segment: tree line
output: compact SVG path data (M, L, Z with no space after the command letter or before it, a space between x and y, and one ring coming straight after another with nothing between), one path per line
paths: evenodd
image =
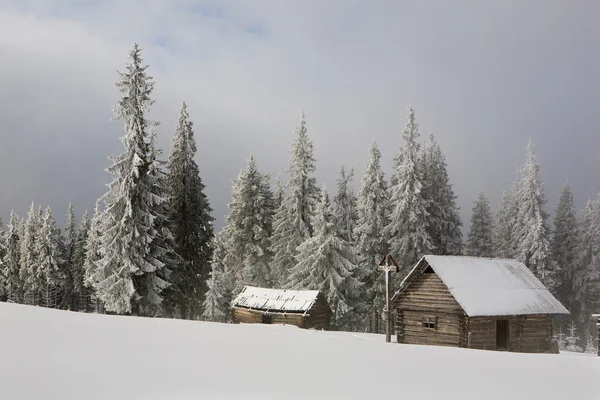
M214 234L212 211L194 156L196 152L193 123L183 102L173 137L173 145L167 161L160 160L162 151L156 148L157 123L148 119L154 83L142 61L140 47L133 45L125 71L119 74L117 86L122 95L114 108L114 118L124 123L123 152L110 158L109 171L113 178L105 195L99 198L92 218L76 222L72 205L68 207L66 228L58 229L49 207L43 212L32 203L26 219L13 213L0 241L0 298L21 303L86 311L102 309L109 313L229 321L231 301L244 285L323 291L333 310L334 329L380 331L384 297L383 280L375 265L389 251L403 268L396 278L397 283L423 254L514 258L523 262L555 293L581 324L600 304L600 268L598 264L600 216L600 197L593 201L577 216L570 187L565 186L557 209L552 231L549 226L541 174L531 141L526 148L526 160L510 190L504 192L496 217L483 190L474 204L468 238L463 245L462 223L443 153L433 134L422 144L414 110L409 108L400 148L393 162L393 172L388 181L383 171L380 151L373 141L358 193L352 191L353 171L342 166L332 200L326 187L319 187L315 177L316 163L304 113L296 130L283 183L279 176L273 189L270 175L259 171L257 160L251 155L233 183L232 196L223 230Z

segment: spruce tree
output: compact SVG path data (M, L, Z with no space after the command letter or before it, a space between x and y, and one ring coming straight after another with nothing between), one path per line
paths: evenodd
M72 309L73 305L74 286L73 277L73 268L75 251L78 233L77 230L77 223L74 208L71 202L69 202L66 215L66 222L64 230L63 246L63 253L62 257L64 261L63 268L65 275L65 279L63 291L63 308L67 308Z
M357 221L356 197L351 186L354 173L352 169L348 174L343 165L340 171L340 176L337 181L337 193L334 199L334 225L338 233L342 239L350 243L354 243L355 237L354 232Z
M568 183L562 190L558 205L555 213L553 234L551 244L552 256L558 267L560 273L557 277L557 286L555 291L558 298L566 308L572 311L574 299L574 273L575 263L577 256L577 240L578 234L577 219L574 206L573 193Z
M13 302L19 303L23 303L23 283L20 276L20 222L18 216L11 210L10 218L4 239L5 248L4 255L2 259L3 269L3 274L5 281L5 288L8 299Z
M36 250L36 238L40 229L41 222L39 218L39 213L36 211L34 203L32 203L29 210L27 219L24 224L22 238L20 242L20 268L19 277L23 284L24 296L24 304L40 305L40 293L43 283L38 274L38 267L39 259Z
M485 257L494 257L494 251L493 237L494 231L494 221L489 201L482 188L475 203L471 218L471 225L465 251L466 256Z
M517 252L516 258L528 266L541 281L551 290L554 286L554 269L552 265L550 254L549 231L547 224L548 215L544 208L546 202L543 185L540 175L540 166L536 159L533 149L533 144L530 139L527 148L527 157L526 162L521 171L521 180L516 197L518 203L517 222L514 234Z
M84 281L85 277L86 244L89 236L90 227L90 223L87 210L85 210L80 223L74 247L73 259L71 271L73 286L72 310L84 311L87 310L90 297Z
M447 163L439 145L436 141L434 135L431 133L419 160L419 171L422 184L422 197L427 211L427 231L431 241L433 253L441 255L455 255L462 254L462 222L459 214L459 210L447 170Z
M354 312L363 286L355 276L357 269L354 252L349 243L337 234L333 221L333 212L326 189L324 188L315 215L314 235L299 246L298 262L290 271L287 287L291 289L304 290L319 290L324 293L333 312L333 319L332 324L334 328L350 330L355 327L357 317Z
M122 96L114 110L115 119L124 121L125 135L121 139L125 151L119 156L111 157L112 163L108 170L115 178L109 185L109 190L102 198L105 205L102 218L103 228L100 251L101 258L98 262L93 281L97 293L107 310L116 313L153 314L161 301L161 292L167 285L164 279L167 269L162 259L173 250L166 247L170 233L164 223L166 219L163 214L166 200L158 165L157 151L154 147L154 135L150 132L153 125L145 116L153 102L150 97L154 84L143 63L137 43L130 52L126 72L120 74L120 79L117 84Z
M60 233L52 214L50 207L47 207L43 216L41 226L36 238L34 247L38 262L36 274L46 306L51 307L58 307L59 294L64 288L66 276L64 272L64 260L62 256Z
M7 287L8 285L6 268L4 264L4 257L6 253L6 233L4 232L4 228L2 219L0 217L0 301L6 301L8 298L8 292Z
M97 200L95 206L93 215L90 224L90 229L85 244L85 260L83 265L84 273L84 285L89 288L94 292L94 287L103 280L103 279L100 273L101 272L99 264L102 258L101 252L102 240L102 233L103 229L102 222L103 215L100 209L100 200Z
M181 258L181 266L173 275L172 280L173 286L176 290L169 289L169 301L177 307L182 318L196 319L199 315L204 296L207 290L206 283L209 275L212 252L211 242L214 236L212 210L205 192L205 186L200 175L199 167L194 159L197 149L194 134L193 123L190 119L186 104L182 104L173 139L173 144L168 163L167 186L170 197L169 208L170 227L178 254Z
M241 171L233 186L232 193L232 201L229 205L229 212L226 218L226 228L228 232L227 251L225 264L233 273L232 277L234 281L234 293L236 294L246 285L265 287L271 286L271 280L269 264L271 259L270 246L270 240L273 229L273 197L269 184L270 176L259 174L254 157L250 156L245 167Z
M422 193L423 185L421 181L418 158L420 146L418 142L419 133L413 109L409 107L408 112L408 120L403 133L404 143L394 161L393 183L390 189L391 197L391 206L390 221L384 232L390 243L390 250L402 269L401 276L405 275L419 259L423 255L431 252L434 247L432 239L429 234L427 205Z
M600 194L593 200L589 200L581 214L579 220L579 234L577 238L577 256L575 264L574 279L574 303L571 311L572 315L579 316L579 323L587 323L591 314L596 313L600 305Z
M278 285L283 285L287 280L289 271L296 263L297 250L298 246L311 237L313 229L312 220L319 193L316 183L316 179L312 176L315 170L315 159L313 155L313 142L308 138L304 113L302 113L300 125L297 129L291 152L290 164L287 173L289 179L285 187L285 194L283 202L275 213L274 231L271 250L274 255L271 268Z
M373 141L370 151L370 157L363 176L357 199L357 213L358 219L355 231L357 256L359 275L366 286L363 301L368 317L370 331L379 333L380 314L385 303L385 286L380 272L376 267L381 258L388 253L388 244L383 233L385 228L388 224L389 198L387 184L381 166L381 153Z
M230 312L231 292L227 281L227 277L225 270L224 260L226 254L225 243L222 239L223 233L215 235L213 258L211 264L211 272L207 284L208 288L203 305L204 310L202 316L204 320L216 322L226 322L229 318Z

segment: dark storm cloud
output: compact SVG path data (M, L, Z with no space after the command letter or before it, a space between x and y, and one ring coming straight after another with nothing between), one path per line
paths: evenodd
M446 155L465 224L481 184L497 206L501 190L509 188L516 165L523 163L527 139L533 137L549 200L549 210L554 208L560 188L568 178L574 188L578 207L599 191L600 105L600 27L595 20L600 8L597 2L533 1L498 2L310 1L301 3L282 1L232 2L156 1L0 1L0 188L0 214L6 219L11 208L24 215L30 202L50 204L60 219L69 201L73 201L79 212L92 206L109 181L107 156L121 152L122 124L108 121L118 96L114 83L117 69L123 69L128 48L135 41L140 43L157 85L151 118L161 121L159 143L167 156L179 106L185 99L195 124L199 151L197 158L220 227L229 200L231 184L250 153L256 156L260 169L275 176L286 167L289 148L301 109L306 111L309 133L315 145L318 179L332 190L341 164L355 168L358 182L362 176L371 140L378 140L388 172L398 148L409 102L415 109L423 137L435 133Z

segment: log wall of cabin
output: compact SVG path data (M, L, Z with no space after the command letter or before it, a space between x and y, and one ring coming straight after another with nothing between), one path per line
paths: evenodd
M497 331L496 333L497 320L507 320L508 326L507 350L512 352L541 353L549 352L552 333L552 329L551 318L546 315L524 315L526 316L472 317L468 319L468 331L470 334L470 341L469 348L478 349L496 350Z
M465 314L446 286L435 273L422 273L414 278L409 285L395 301L393 305L397 312L396 325L397 339L399 343L449 346L458 347L466 347ZM423 327L423 317L436 317L437 321L435 329Z
M303 327L308 329L329 330L332 312L328 304L323 296L319 295L317 299L304 318L304 322Z
M323 330L329 329L331 316L331 310L324 299L319 298L306 314L300 313L283 313L271 312L267 314L271 317L271 324L284 324L297 326L301 328ZM249 309L241 307L233 307L232 314L233 323L262 323L262 318L266 311Z
M262 323L262 319L265 312L260 310L253 310L240 307L234 307L232 311L232 317L233 323ZM302 314L294 313L289 313L285 314L281 313L268 313L271 317L271 324L283 324L294 325L302 328L304 324L304 318Z

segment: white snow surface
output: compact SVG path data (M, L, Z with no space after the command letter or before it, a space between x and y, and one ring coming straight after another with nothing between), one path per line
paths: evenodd
M277 312L304 312L310 309L316 300L319 293L317 290L297 290L279 289L263 288L250 286L246 286L234 300L232 304L235 306Z
M523 263L515 260L457 256L441 256L427 255L423 258L445 284L468 316L492 316L542 314L569 314L569 312L547 289ZM413 271L420 266L422 259L415 267Z
M600 363L598 357L569 354L523 354L385 343L383 335L314 331L279 325L237 325L190 321L84 314L12 304L0 303L0 398L14 400L101 400L268 399L365 399L389 397L408 399L562 400L566 399L597 400Z

